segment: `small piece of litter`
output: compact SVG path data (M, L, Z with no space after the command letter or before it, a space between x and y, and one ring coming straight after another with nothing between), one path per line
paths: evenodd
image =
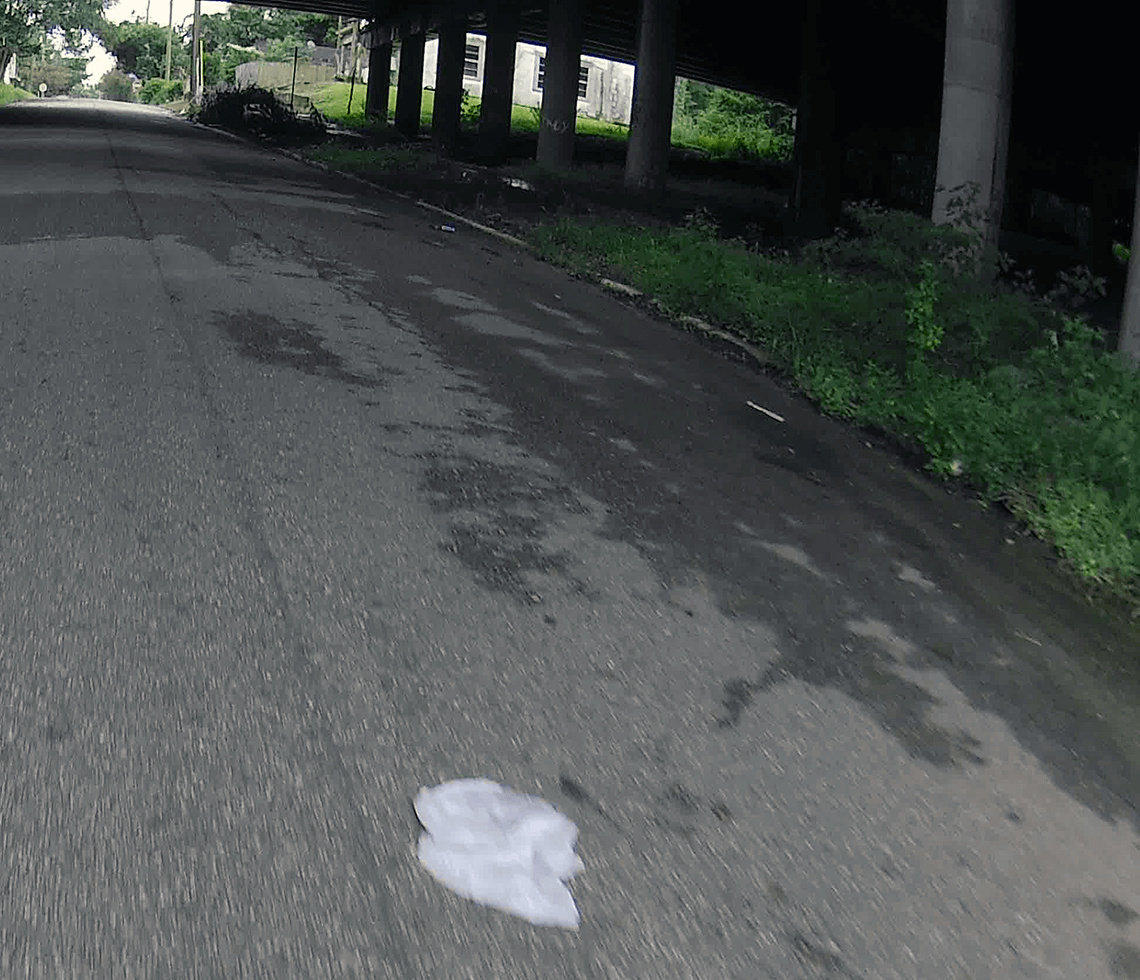
M425 829L418 842L418 861L441 883L466 898L526 919L533 924L578 929L580 913L565 882L583 869L583 863L574 851L577 835L576 825L543 799L519 793L485 779L460 779L418 791L414 809Z
M453 233L457 230L454 225L447 224L443 224L439 226L439 230L446 232Z
M781 422L786 422L785 418L776 413L756 404L751 401L747 401L747 405L775 420Z

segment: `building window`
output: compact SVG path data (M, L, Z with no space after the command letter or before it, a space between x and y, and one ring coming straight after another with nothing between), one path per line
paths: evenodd
M587 97L589 70L588 66L580 65L578 88L578 99L584 99ZM545 70L545 57L540 56L538 60L538 70L535 85L535 90L542 90L544 86Z
M474 78L478 78L479 74L479 45L468 44L465 49L464 72L465 77Z

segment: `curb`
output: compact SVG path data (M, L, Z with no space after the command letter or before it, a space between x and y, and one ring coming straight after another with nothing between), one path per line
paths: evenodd
M649 306L655 314L679 329L697 336L719 353L742 362L757 370L763 370L770 362L763 349L732 333L717 327L698 317L673 314L660 301L648 296L636 287L603 277L590 275L586 278L608 291ZM535 255L534 247L524 240L431 203L397 191L353 173L334 168L289 149L270 146L242 135L191 120L193 124L278 153L302 164L379 191L445 217L452 223L461 224Z

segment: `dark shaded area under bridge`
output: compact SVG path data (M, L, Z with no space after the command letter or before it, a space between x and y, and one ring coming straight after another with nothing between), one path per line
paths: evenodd
M676 14L676 74L798 105L802 100L805 51L810 53L835 104L834 128L820 139L835 155L811 183L833 214L840 197L871 199L921 212L930 210L941 110L946 11L945 0L869 0L856 4L811 0L747 10L725 4L678 3ZM1059 262L1078 254L1101 272L1111 272L1111 241L1127 241L1135 182L1140 103L1128 96L1134 86L1131 35L1123 26L1119 4L1096 0L1065 17L1041 5L1019 4L1016 11L1012 121L1003 225L1008 239L1054 239ZM436 36L441 26L461 20L470 32L485 32L505 15L517 24L518 40L550 44L550 4L389 0L283 0L274 6L368 19L380 36L400 39ZM570 0L582 14L582 54L636 63L641 0ZM818 3L820 28L812 32L808 12Z

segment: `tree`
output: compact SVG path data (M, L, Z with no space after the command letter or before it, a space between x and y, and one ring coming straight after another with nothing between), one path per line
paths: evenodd
M267 31L266 38L270 40L292 41L294 45L304 47L306 42L311 40L316 45L334 45L336 36L336 17L319 14L299 13L281 9L271 9L266 20Z
M111 0L4 0L0 5L0 77L2 77L13 57L41 54L48 39L55 38L62 40L65 51L84 55L90 46L84 37L85 32L95 33L95 29L102 20L104 10Z
M319 45L335 44L336 17L232 4L226 13L202 16L202 33L206 50L216 51L231 43L248 48L262 41L288 42L290 54L293 46L303 47L310 40Z
M98 86L108 99L116 101L129 102L134 101L133 94L133 81L124 71L117 70L106 73L101 79Z
M64 58L57 55L43 64L33 64L21 70L21 84L30 91L38 93L40 84L47 84L46 94L51 95L67 94L73 89L82 85L86 76L88 58Z
M265 52L266 61L283 62L293 62L295 49L299 49L298 60L302 63L308 63L312 60L304 41L300 38L295 36L287 36L280 39L271 40Z
M687 79L681 78L676 98L677 111L695 120L703 113L708 106L716 89L711 85Z
M236 80L236 67L242 64L263 59L261 52L243 50L227 44L220 53L219 70L219 81L230 84L234 84ZM210 55L204 63L204 69L210 71Z
M205 50L215 52L230 44L234 44L245 47L253 46L255 42L264 39L266 32L265 10L258 8L244 8L233 4L227 12L210 15L203 15L201 19L201 33Z
M107 51L115 57L117 69L127 73L133 73L143 80L164 76L168 30L165 26L142 22L124 22L117 25L104 21L95 33ZM188 68L189 63L187 51L182 43L176 43L172 49L172 68Z

